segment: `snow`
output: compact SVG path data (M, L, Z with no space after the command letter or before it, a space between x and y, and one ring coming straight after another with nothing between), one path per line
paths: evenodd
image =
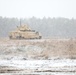
M0 60L0 66L4 66L13 67L20 69L23 69L35 71L37 68L38 71L42 71L42 72L38 72L39 75L51 75L49 74L54 75L75 75L76 73L76 66L75 68L76 64L76 60L72 59L73 60L69 59L60 59L56 60ZM43 71L47 71L45 70L56 71L54 72L43 72ZM34 73L35 75L35 72Z
M69 59L65 59L61 60L0 60L0 65L3 66L1 65L5 66L9 66L13 65L15 67L26 68L27 67L28 68L30 67L37 68L35 67L44 68L57 67L62 67L66 66L69 67L76 66L76 60L71 59L73 60Z

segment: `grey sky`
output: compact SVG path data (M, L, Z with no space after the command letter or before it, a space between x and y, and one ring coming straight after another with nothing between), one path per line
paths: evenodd
M59 17L72 18L76 18L76 0L0 0L0 16L7 17L15 17L22 18L20 17L24 18L28 18L34 16L38 18L43 18L44 16L47 17Z

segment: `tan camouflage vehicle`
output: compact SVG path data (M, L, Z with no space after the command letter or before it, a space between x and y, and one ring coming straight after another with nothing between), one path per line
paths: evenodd
M35 30L31 30L27 25L20 25L19 28L18 26L16 30L10 32L9 34L9 38L12 39L41 39L43 37L38 33L40 32L35 32Z

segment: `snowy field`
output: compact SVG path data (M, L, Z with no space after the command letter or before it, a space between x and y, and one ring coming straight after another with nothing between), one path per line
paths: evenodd
M4 39L0 39L0 75L76 75L76 39L50 39L34 40L14 40Z
M0 60L0 68L1 66L0 71L0 75L9 75L7 74L12 75L13 74L14 75L15 74L20 75L18 74L23 75L76 75L76 60L72 59L59 59L55 60Z

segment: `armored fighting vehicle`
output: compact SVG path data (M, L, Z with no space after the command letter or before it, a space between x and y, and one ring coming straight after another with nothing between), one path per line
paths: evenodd
M9 34L9 38L12 39L41 39L42 37L39 33L39 32L34 31L36 30L32 30L26 25L19 25L21 26L17 26L17 29L13 31L12 30Z

